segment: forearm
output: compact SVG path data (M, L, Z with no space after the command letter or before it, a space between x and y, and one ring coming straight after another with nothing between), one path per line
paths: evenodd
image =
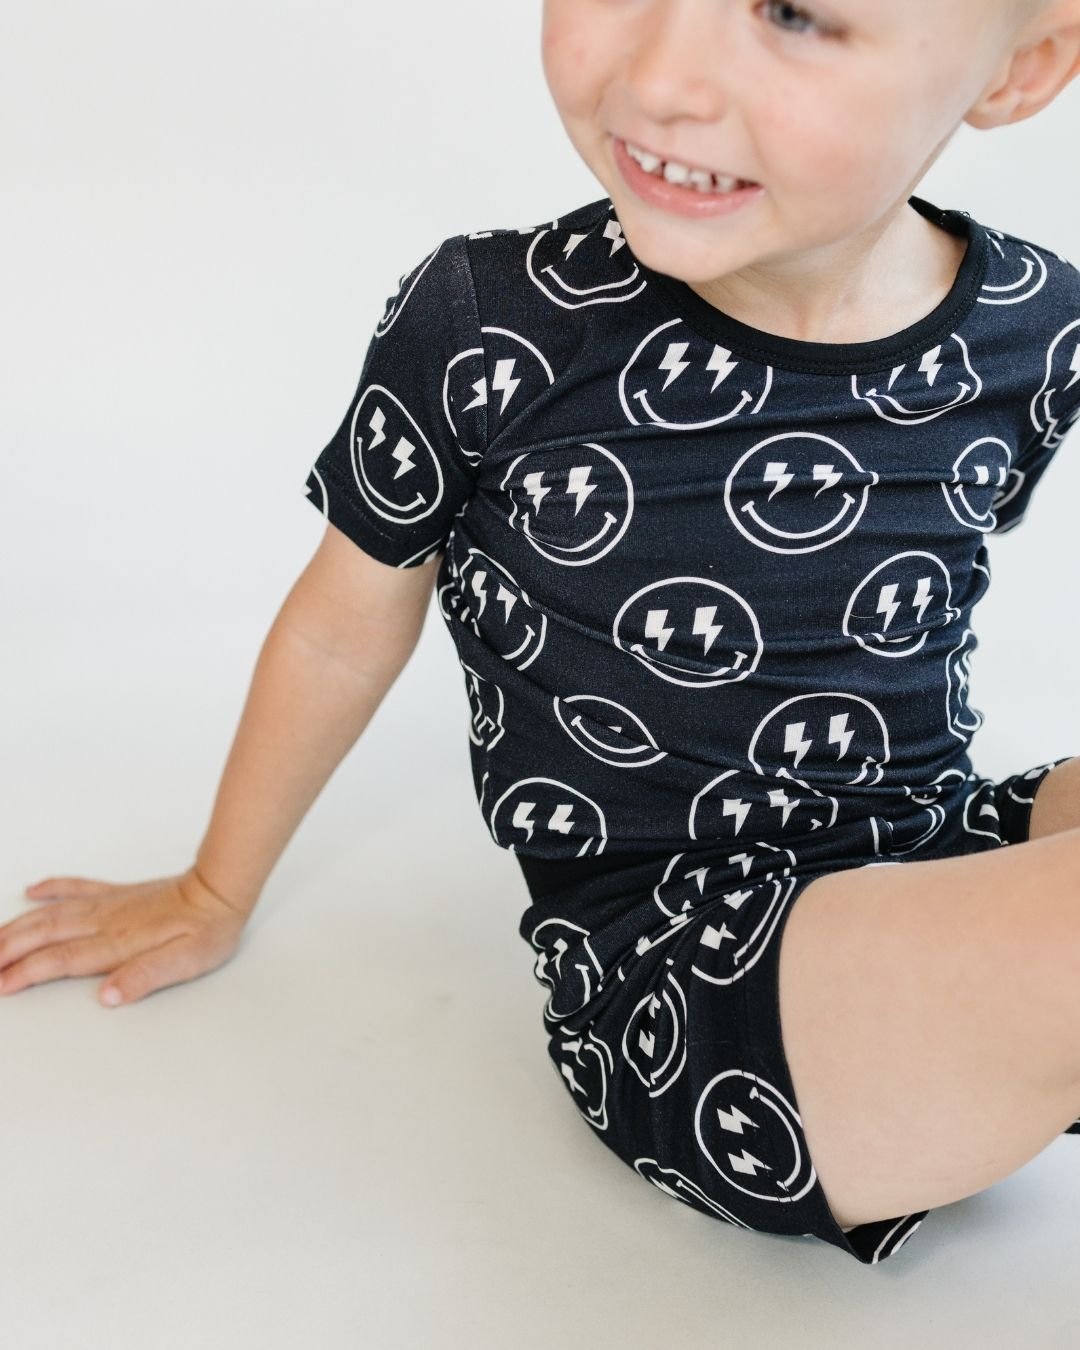
M263 644L218 789L209 825L197 852L196 863L207 884L250 913L279 855L336 767L359 737L412 652L410 646L373 655L369 666L352 665L332 656L284 619L282 608Z

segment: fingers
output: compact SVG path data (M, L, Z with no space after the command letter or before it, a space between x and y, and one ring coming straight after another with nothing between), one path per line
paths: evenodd
M191 940L183 935L141 954L116 968L100 992L101 1001L110 1006L134 1002L159 989L188 980L205 971L205 962L200 960Z
M115 952L111 943L100 938L73 938L53 942L34 951L0 971L0 996L15 993L28 986L64 977L98 974L108 970L115 961Z
M116 888L113 884L81 877L49 877L41 880L25 888L24 894L29 899L37 900L88 897L99 895Z
M154 990L187 980L202 972L206 967L190 937L181 934L118 965L115 946L105 938L79 938L57 941L38 949L0 972L0 996L14 993L30 986L62 978L100 974L107 971L111 974L99 992L102 1001L109 1006L136 1001Z
M15 993L31 985L61 978L99 974L112 970L123 959L134 954L139 944L166 937L165 933L140 932L114 899L111 903L88 899L76 900L67 899L47 908L21 916L0 929L0 995Z
M6 975L5 967L48 943L57 943L91 936L98 932L98 925L91 908L83 902L69 902L23 915L0 928L0 975Z
M243 918L219 900L187 895L173 878L118 887L103 887L109 894L92 897L80 884L73 889L84 898L66 898L47 908L35 910L0 927L0 997L38 983L68 977L109 973L99 992L102 1003L134 1001L159 988L189 979L223 964L238 947L244 924ZM90 882L95 890L103 883Z

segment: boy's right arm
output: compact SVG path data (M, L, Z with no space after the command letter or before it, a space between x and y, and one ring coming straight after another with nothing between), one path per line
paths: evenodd
M366 726L411 655L422 630L440 560L406 568L391 567L369 556L329 522L320 546L287 595L263 643L194 868L177 877L119 885L78 877L54 877L27 888L28 898L53 901L0 927L0 974L5 994L44 979L109 972L126 1001L221 965L228 958L273 866L326 781Z
M281 852L336 767L360 735L413 652L422 629L438 567L438 559L412 568L395 568L372 558L329 523L322 543L289 592L263 644L245 706L221 780L209 825L195 858L199 872L208 884L249 914Z

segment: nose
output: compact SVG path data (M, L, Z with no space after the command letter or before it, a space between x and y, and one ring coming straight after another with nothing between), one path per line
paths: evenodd
M642 111L643 117L661 123L684 117L705 121L719 120L728 104L723 74L725 45L723 5L713 0L660 0L653 8L653 21L642 26L639 39L625 72L626 85Z

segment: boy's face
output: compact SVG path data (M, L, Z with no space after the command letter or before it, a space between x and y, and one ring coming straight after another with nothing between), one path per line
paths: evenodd
M610 196L634 252L646 263L690 281L706 281L766 257L793 256L870 228L904 201L989 84L1003 77L1018 39L1021 20L1031 16L1031 0L809 0L805 7L770 0L543 0L543 59L545 75L564 126L577 150ZM628 185L615 159L615 137L688 165L751 180L764 188L751 203L728 215L689 218L644 201Z

